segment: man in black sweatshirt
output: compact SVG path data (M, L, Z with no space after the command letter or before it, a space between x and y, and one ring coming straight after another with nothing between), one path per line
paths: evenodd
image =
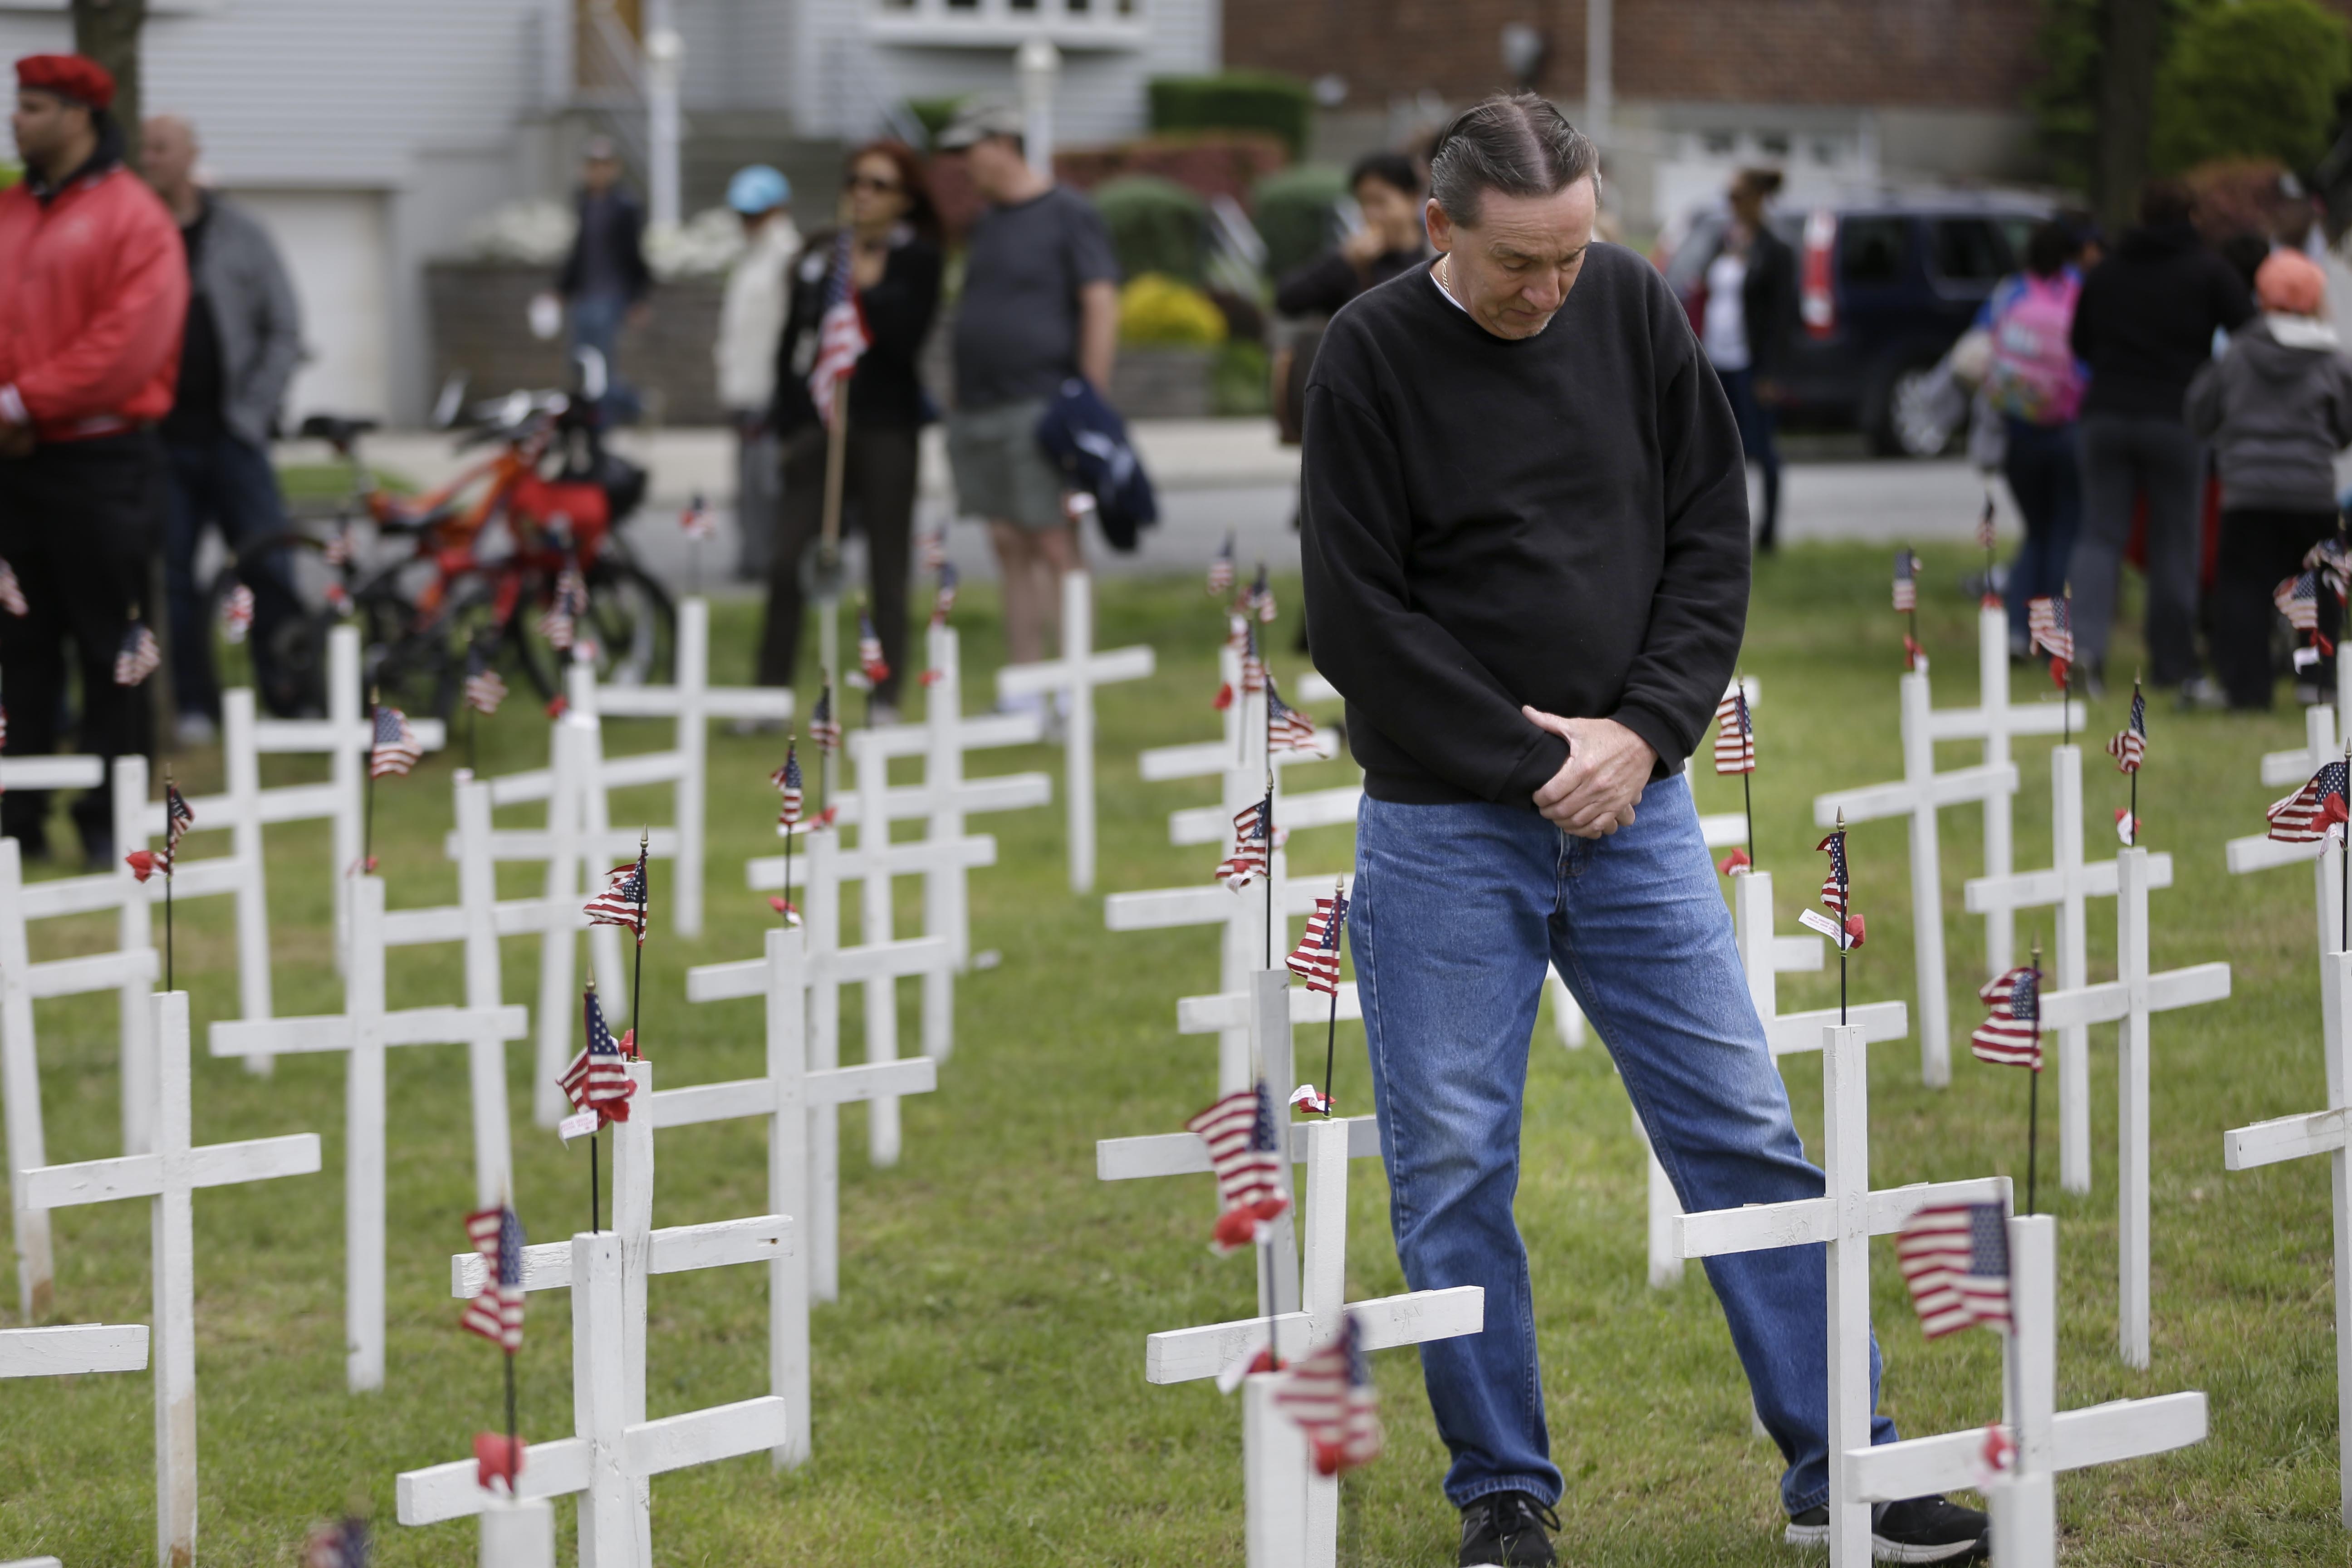
M1460 1564L1550 1565L1562 1479L1549 1456L1528 1259L1512 1215L1527 1055L1548 961L1557 965L1607 1044L1686 1212L1819 1197L1824 1182L1803 1152L1740 967L1683 770L1733 671L1747 611L1748 522L1741 449L1727 403L1665 283L1634 253L1591 240L1599 194L1594 147L1541 100L1523 93L1469 109L1439 137L1426 215L1440 258L1364 293L1334 318L1307 388L1303 494L1307 610L1318 667L1348 698L1349 738L1366 771L1350 927L1400 1258L1412 1288L1484 1287L1485 1331L1422 1347L1426 1389L1453 1459L1444 1489L1464 1515ZM1789 1464L1780 1489L1792 1544L1828 1537L1827 1337L1823 1256L1810 1246L1707 1260L1761 1417ZM1873 1526L1882 1549L1913 1562L1963 1562L1984 1552L1985 1516L1931 1497L1885 1506Z

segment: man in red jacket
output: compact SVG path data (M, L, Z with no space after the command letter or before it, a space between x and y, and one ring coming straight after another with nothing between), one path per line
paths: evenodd
M155 664L146 601L164 503L164 473L154 424L171 408L190 287L176 226L158 198L121 163L121 138L109 113L115 85L101 66L77 55L21 58L12 129L26 178L0 195L0 556L18 592L0 595L0 670L5 670L9 752L33 755L55 751L71 643L82 698L78 749L107 759L149 750L150 711L142 684ZM47 855L46 794L18 791L0 795L0 831L17 838L28 858ZM103 782L72 808L85 858L95 868L112 861L110 784Z

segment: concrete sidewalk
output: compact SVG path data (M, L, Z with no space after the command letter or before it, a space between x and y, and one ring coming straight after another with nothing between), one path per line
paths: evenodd
M1297 570L1296 496L1299 452L1279 445L1270 420L1136 421L1133 438L1159 492L1163 516L1135 554L1120 555L1090 540L1089 553L1098 573L1181 573L1202 571L1229 530L1245 574L1262 559L1277 572ZM1964 460L1797 461L1783 468L1783 536L1789 542L1832 540L1897 542L1972 537L1985 483ZM734 484L734 437L721 428L620 431L611 444L652 474L648 503L628 530L633 546L650 567L675 582L686 582L697 566L675 520L694 495L708 497L721 536L702 548L701 573L717 588L735 553L730 497ZM367 437L364 453L375 466L426 488L451 479L482 454L458 452L444 432L388 431ZM935 426L924 433L918 507L918 530L933 532L950 517L952 496L941 431ZM992 579L995 566L982 529L969 523L950 529L950 555L962 574L975 579ZM296 441L279 447L281 463L330 463L332 455L320 444ZM2006 534L2017 532L2014 510L1997 486Z

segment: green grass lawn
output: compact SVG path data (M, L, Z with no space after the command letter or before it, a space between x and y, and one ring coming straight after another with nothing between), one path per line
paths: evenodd
M664 1478L655 1488L656 1552L664 1563L1235 1563L1242 1554L1238 1408L1207 1385L1147 1386L1144 1335L1250 1311L1251 1262L1209 1255L1209 1180L1097 1184L1097 1138L1176 1130L1214 1090L1214 1040L1172 1034L1174 998L1214 988L1213 933L1107 934L1098 900L1066 892L1057 807L991 819L1002 863L973 878L974 945L1004 960L961 982L958 1047L936 1094L907 1100L903 1163L869 1169L861 1113L845 1112L843 1300L815 1312L814 1460L784 1477L755 1457ZM2324 1104L2309 880L2301 869L2228 877L2222 841L2262 826L2258 753L2300 742L2300 715L2179 717L2157 704L2141 800L2147 842L2175 855L2177 886L2155 898L2154 963L2231 962L2233 999L2155 1023L2154 1367L2134 1373L2115 1357L2115 1030L2093 1030L2096 1192L2043 1203L2061 1215L2060 1406L2196 1387L2211 1395L2212 1438L2200 1448L2060 1480L2069 1563L2345 1563L2336 1495L2326 1170L2315 1161L2239 1176L2221 1170L2224 1129ZM408 1531L391 1522L395 1473L462 1457L499 1409L497 1352L459 1331L446 1281L472 1185L461 1051L423 1047L393 1054L389 1388L349 1396L341 1370L341 1063L295 1057L267 1080L201 1057L194 1067L198 1142L317 1131L327 1174L203 1194L196 1202L204 1562L288 1565L311 1521L353 1507L377 1518L383 1564L471 1563L471 1524ZM1532 1060L1519 1218L1530 1247L1569 1562L1778 1564L1775 1454L1749 1434L1747 1394L1702 1272L1664 1292L1643 1283L1643 1162L1606 1053L1561 1051L1544 1025ZM1812 795L1897 776L1898 624L1887 609L1887 551L1807 547L1761 563L1744 668L1763 679L1756 823L1787 928L1818 879ZM75 1568L152 1558L151 1382L120 1374L0 1384L0 1558L55 1553ZM1160 673L1105 700L1100 752L1104 891L1205 880L1217 854L1166 845L1165 814L1213 798L1207 783L1139 784L1140 748L1210 737L1219 620L1191 580L1102 584L1102 638L1156 646ZM751 1074L761 1058L758 1004L683 1005L688 964L756 955L768 912L736 868L772 847L774 743L713 735L709 934L689 947L656 910L643 1039L664 1086ZM1951 1089L1925 1090L1912 1039L1875 1047L1873 1108L1876 1184L2023 1171L2024 1079L1958 1055ZM764 1272L749 1267L653 1283L648 1402L656 1416L765 1393ZM1455 1527L1413 1355L1377 1356L1390 1451L1346 1486L1343 1562L1450 1563ZM1925 1343L1882 1244L1874 1301L1886 1362L1885 1405L1913 1435L1983 1424L1999 1412L1997 1342L1985 1332ZM120 1152L114 1002L85 997L39 1008L51 1158L67 1162ZM58 1214L57 1321L147 1321L147 1205L125 1203ZM271 830L278 1010L333 1011L324 824ZM657 1224L755 1214L765 1188L762 1136L751 1123L661 1142ZM448 757L380 790L377 841L395 907L450 901ZM1853 888L1872 938L1853 966L1857 999L1911 994L1905 828L1892 821L1853 830ZM584 1154L518 1121L518 1207L535 1239L557 1239L585 1223ZM525 1436L571 1431L569 1310L553 1294L533 1301L521 1367ZM1949 706L1974 701L1974 606L1952 588L1972 560L1930 550L1921 624ZM1977 816L1955 809L1942 819L1956 1034L1972 1026L1983 926L1961 911L1961 880L1982 863ZM218 904L182 910L178 963L199 1029L236 1005L231 931ZM1350 1294L1402 1290L1376 1166L1354 1166ZM2020 743L2019 864L2048 861L2047 745ZM459 1000L454 948L394 954L394 1005ZM482 733L486 771L544 764L544 723L520 700ZM1002 660L996 600L978 588L959 601L969 668ZM110 928L99 918L38 927L37 958L104 948ZM722 679L748 666L752 609L717 610ZM1301 873L1345 866L1347 832L1328 827L1292 843ZM1370 1110L1360 1032L1342 1031L1340 1110ZM1785 1064L1801 1129L1818 1136L1818 1060ZM2122 722L2133 650L2092 721L2093 748ZM2125 797L2095 753L2085 766L2095 826ZM1783 979L1784 1007L1832 1003L1835 973ZM535 946L507 950L509 997L534 996ZM663 726L614 722L608 752L663 744ZM982 771L1058 767L1044 750L975 759ZM2094 971L2111 973L2112 912L2093 914ZM1738 786L1698 778L1702 809L1736 809ZM1273 648L1288 648L1298 593L1286 583ZM216 787L216 757L178 760L196 789ZM515 1049L511 1098L528 1107L527 1048ZM1345 779L1335 764L1292 775L1303 789ZM2042 1173L2055 1172L2055 1119L2045 1115ZM2039 672L2018 672L2020 700L2048 692ZM271 781L303 776L304 761L273 758ZM620 809L667 820L664 795Z

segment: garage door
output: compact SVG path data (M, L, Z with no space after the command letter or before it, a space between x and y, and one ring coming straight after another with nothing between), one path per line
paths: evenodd
M295 377L286 407L289 430L307 413L325 411L383 417L391 408L383 196L375 192L255 191L231 193L268 228L285 258L301 304L308 358Z

